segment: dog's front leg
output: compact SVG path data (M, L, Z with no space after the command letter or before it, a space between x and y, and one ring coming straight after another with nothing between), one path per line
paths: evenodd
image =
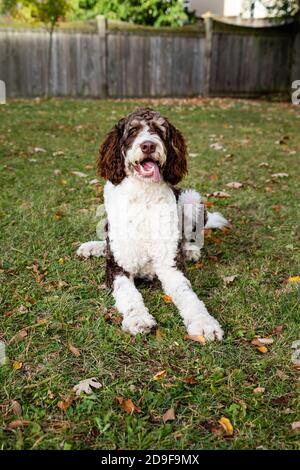
M171 296L174 303L178 309L183 319L189 335L200 335L211 341L216 339L221 340L223 336L223 331L220 325L208 312L203 302L199 300L192 288L190 283L183 273L174 267L168 268L157 268L157 275L162 284L163 288L167 295Z
M142 296L135 286L133 281L124 275L117 275L113 283L113 295L116 303L116 307L123 317L122 328L133 335L148 331L156 325L155 319L150 315L148 309L145 307Z

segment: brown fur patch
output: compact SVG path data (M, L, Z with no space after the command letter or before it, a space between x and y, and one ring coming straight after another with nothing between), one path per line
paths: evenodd
M166 140L167 160L165 165L163 169L163 174L164 180L172 185L178 184L187 173L187 149L185 141L183 136L179 130L175 128L172 124L168 122L168 134Z
M173 192L176 199L177 204L179 199L179 198L181 194L184 190L184 189L173 186L171 186L171 188Z
M105 279L105 283L107 288L113 288L113 283L117 275L123 275L129 278L131 276L128 272L118 265L114 258L113 252L112 251L110 247L110 243L109 238L107 235L106 242L106 264Z
M185 256L184 253L183 246L183 242L181 239L178 244L177 252L176 255L175 260L176 268L180 271L184 273L186 272Z

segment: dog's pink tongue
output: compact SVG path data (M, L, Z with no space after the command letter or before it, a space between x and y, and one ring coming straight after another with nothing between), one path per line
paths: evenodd
M143 170L143 176L145 176L152 177L155 182L159 182L160 180L160 173L158 165L154 162L150 161L146 161L142 166Z

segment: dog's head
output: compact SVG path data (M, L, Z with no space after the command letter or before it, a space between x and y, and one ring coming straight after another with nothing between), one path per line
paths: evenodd
M97 164L97 170L100 175L114 184L118 184L127 176L131 175L149 182L158 183L161 179L173 185L179 182L187 172L187 153L185 141L180 131L173 126L169 121L158 113L148 108L142 108L121 119L113 129L109 132L100 148Z

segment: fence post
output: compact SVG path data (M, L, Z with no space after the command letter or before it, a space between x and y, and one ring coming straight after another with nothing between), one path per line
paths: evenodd
M203 91L204 96L210 96L210 86L211 70L212 48L213 26L213 15L210 11L202 15L202 17L204 19L205 31L205 52L204 59L205 57L204 68L204 93Z
M102 98L106 98L108 95L108 83L107 62L108 64L107 55L107 22L105 16L99 15L96 17L98 32L101 42L101 48L102 54L100 59L101 63L102 86L102 90L101 95Z

